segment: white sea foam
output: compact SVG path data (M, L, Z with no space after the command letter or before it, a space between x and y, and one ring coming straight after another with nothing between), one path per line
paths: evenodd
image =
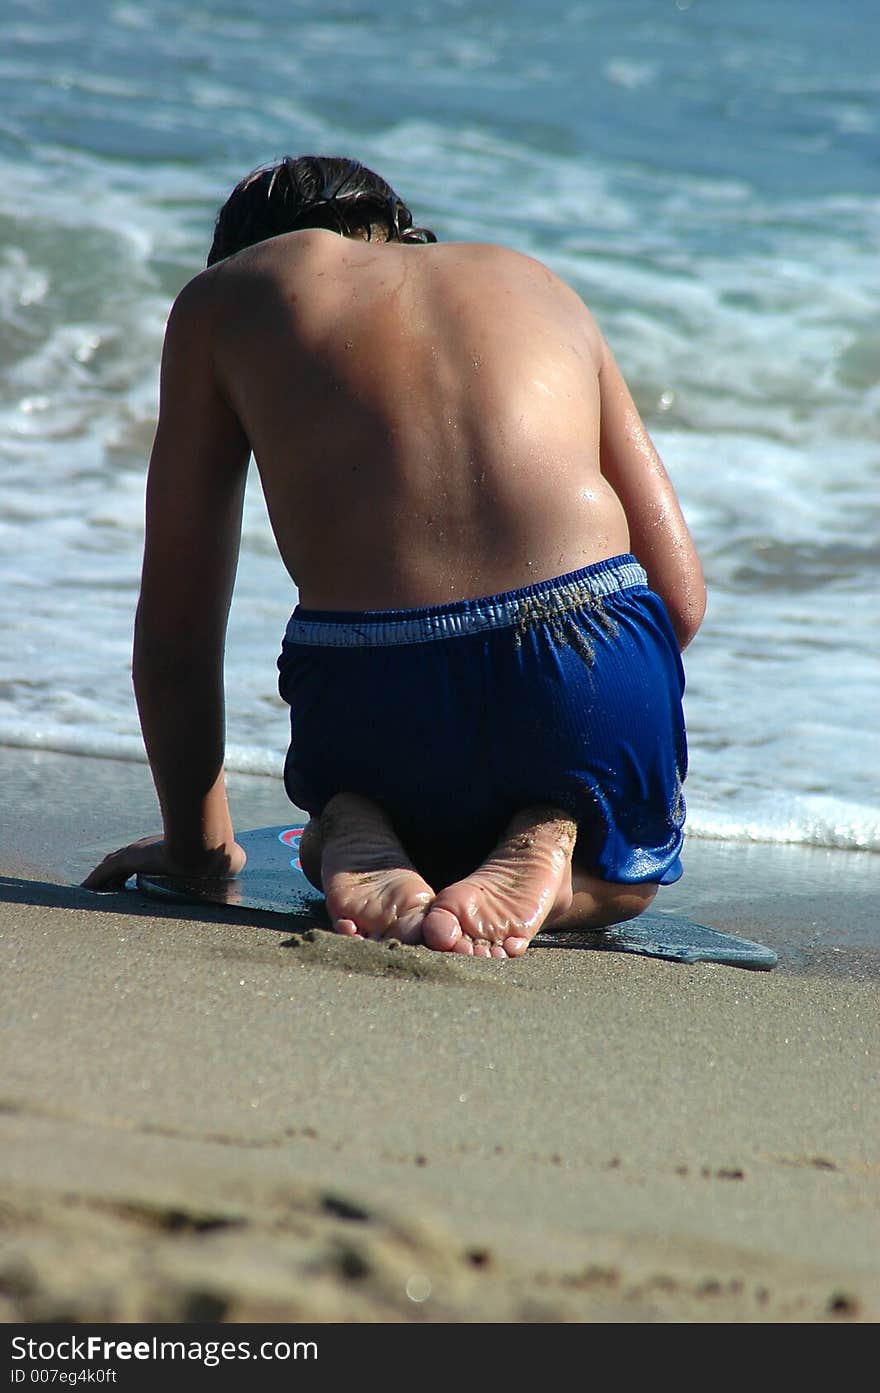
M0 746L31 750L46 750L52 752L146 764L146 757L142 741L138 735L111 734L93 725L64 725L58 724L34 725L0 717ZM226 751L226 767L229 771L261 776L280 778L283 765L283 751L229 744Z
M699 807L689 809L687 824L688 835L703 839L778 844L795 844L854 851L880 852L880 819L877 808L816 795L812 797L780 798L774 807L770 801L763 812L753 809L745 819L739 819L729 811L717 812Z

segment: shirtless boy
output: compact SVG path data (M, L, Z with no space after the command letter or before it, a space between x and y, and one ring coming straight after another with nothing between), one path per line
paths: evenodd
M207 268L184 288L173 306L164 343L159 421L149 467L145 556L135 631L134 680L142 728L163 814L164 836L145 839L108 856L84 883L96 891L121 887L132 873L217 876L241 869L224 785L223 651L237 559L246 469L253 451L278 547L300 595L279 660L281 693L291 706L292 738L284 775L291 800L311 813L301 857L338 933L487 957L521 956L537 930L596 927L636 916L680 872L686 760L680 653L698 630L705 609L704 577L675 493L598 326L578 296L538 261L495 245L436 244L382 179L352 161L302 156L242 180L220 212Z

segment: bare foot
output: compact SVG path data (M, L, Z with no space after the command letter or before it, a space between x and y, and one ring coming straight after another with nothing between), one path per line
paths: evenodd
M442 890L435 898L421 925L423 942L430 948L482 957L521 957L540 926L564 917L572 903L571 860L576 837L576 823L556 809L529 809L513 820L498 847L470 876Z
M320 877L333 929L340 934L374 939L393 938L406 942L422 942L422 921L435 893L414 868L387 817L375 804L355 794L341 793L329 800L320 819Z

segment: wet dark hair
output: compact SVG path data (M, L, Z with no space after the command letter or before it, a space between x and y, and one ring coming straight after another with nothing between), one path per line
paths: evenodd
M386 181L357 161L340 157L302 156L295 158L287 156L278 163L255 170L237 185L217 215L212 246L207 261L208 267L250 245L295 230L323 228L345 235L385 241L424 243L437 241L433 231L413 227L412 213Z

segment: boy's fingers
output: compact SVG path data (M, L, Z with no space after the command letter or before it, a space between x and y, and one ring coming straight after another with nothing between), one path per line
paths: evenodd
M82 888L94 890L107 890L124 888L126 882L135 869L126 856L127 849L113 853L104 859L89 875L82 883Z
M123 889L130 873L123 875L111 873L105 868L96 868L81 884L81 888L97 891Z
M109 854L89 875L82 883L82 888L94 890L115 890L124 888L127 881L132 875L145 868L145 863L150 859L157 859L155 849L161 839L154 837L143 839Z
M132 875L143 873L159 875L187 875L197 878L226 877L238 874L245 865L247 858L243 848L234 843L232 850L212 853L201 867L190 869L169 865L161 837L151 836L131 844L108 855L81 883L82 888L97 891L122 890Z

